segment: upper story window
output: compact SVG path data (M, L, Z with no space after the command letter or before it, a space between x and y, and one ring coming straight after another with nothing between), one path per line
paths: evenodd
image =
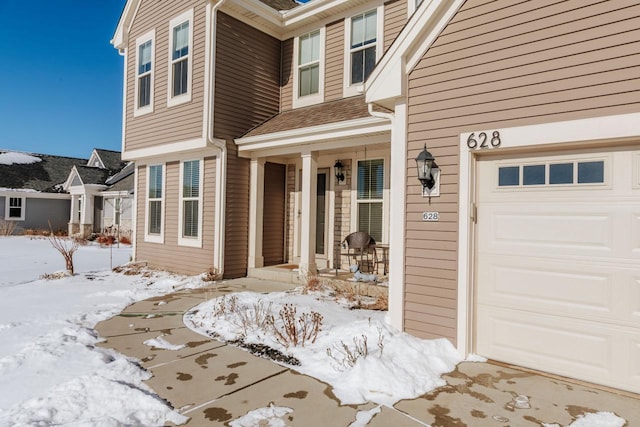
M298 62L299 86L298 94L300 97L319 93L320 48L320 31L318 30L300 37L299 42Z
M345 56L345 96L355 95L357 93L357 87L364 83L374 68L382 52L381 44L383 27L382 23L384 12L384 6L380 6L379 8L356 15L347 20L345 39L346 43Z
M294 41L294 61L295 67L294 82L295 94L293 102L295 107L298 107L323 102L324 98L324 61L325 29L321 28L312 32L296 37Z
M169 69L168 104L169 106L178 104L189 101L191 96L192 44L192 32L193 10L189 10L170 21L169 58Z
M351 36L350 51L351 65L350 84L363 83L372 71L376 63L377 19L377 11L373 10L351 18Z
M134 116L145 114L153 110L153 101L154 53L154 45L155 31L152 31L136 39L136 62L135 101Z

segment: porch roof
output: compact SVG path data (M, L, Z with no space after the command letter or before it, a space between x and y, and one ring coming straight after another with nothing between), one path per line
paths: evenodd
M247 133L243 137L235 139L241 157L262 157L295 155L303 152L337 150L353 147L388 143L390 139L391 122L389 118L379 115L372 116L369 112L362 95L282 112Z
M310 127L369 117L368 107L365 101L364 94L360 96L350 97L311 106L284 111L274 116L246 133L240 138L246 138Z

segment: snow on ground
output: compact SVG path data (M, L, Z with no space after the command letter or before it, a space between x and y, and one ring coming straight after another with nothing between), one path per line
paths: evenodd
M40 278L41 275L64 270L65 264L61 254L54 250L47 238L41 237L13 236L15 237L0 237L0 288L16 284L28 282ZM113 266L121 265L128 262L131 256L131 247L127 245L115 246L111 248L101 248L96 244L81 247L74 256L75 267L78 273L82 271L109 270Z
M299 360L301 366L294 366L295 370L319 379L331 385L334 393L343 404L359 404L367 402L391 405L402 399L415 398L446 383L440 376L454 369L462 359L449 340L422 340L394 329L384 321L386 312L367 310L352 310L347 304L338 304L329 292L316 292L304 294L299 290L264 294L247 292L234 295L234 302L227 296L205 302L185 315L185 324L205 336L212 332L228 341L237 340L243 337L245 343L263 343ZM256 313L272 312L276 320L276 325L280 325L279 313L286 304L293 304L297 309L298 318L304 313L318 312L322 317L322 326L314 342L309 341L303 346L286 346L277 340L270 327L246 327L248 318L256 318ZM225 312L220 315L221 305L225 305ZM235 310L228 307L235 306Z
M128 358L114 351L95 347L100 340L93 328L99 321L112 317L132 302L170 292L176 289L201 286L200 278L175 276L164 273L154 273L153 277L129 276L109 271L111 249L94 245L80 247L74 258L77 275L57 280L43 280L38 277L44 273L53 273L64 268L63 257L49 245L46 239L33 239L26 237L1 237L0 242L0 369L0 426L78 423L85 425L159 425L168 420L179 423L187 419L173 411L142 382L150 375ZM131 247L113 248L114 265L129 262Z
M130 247L101 248L97 245L80 247L75 257L76 276L54 280L38 279L43 274L64 270L63 257L51 247L46 239L22 237L0 237L0 389L0 426L65 424L101 426L180 424L188 420L174 411L143 383L150 375L130 359L112 350L95 347L100 340L93 327L100 321L111 317L133 302L181 289L203 286L200 278L179 276L156 272L149 277L124 275L112 272L109 266L128 262L131 251ZM186 325L206 335L213 333L224 339L233 340L242 337L247 344L263 343L297 359L301 364L294 369L329 383L343 403L376 402L381 405L390 405L401 399L416 397L444 383L441 374L452 370L461 359L448 340L422 340L394 330L384 322L385 312L366 310L351 310L347 304L337 304L336 299L327 292L305 293L298 291L266 294L246 293L234 294L204 303L185 315ZM304 347L286 347L264 328L254 328L251 324L263 322L268 313L273 314L276 326L282 326L278 312L283 309L285 302L295 307L297 319L304 313L318 312L322 317L322 326L315 338L312 330ZM289 408L270 407L253 410L232 423L236 426L253 425L282 426ZM596 413L578 418L570 427L618 427L624 425L624 420L610 413ZM354 426L364 426L379 411L379 407L359 413ZM145 344L169 349L170 345L160 335ZM235 304L245 310L230 309ZM214 312L219 319L211 322ZM244 316L231 315L234 311Z

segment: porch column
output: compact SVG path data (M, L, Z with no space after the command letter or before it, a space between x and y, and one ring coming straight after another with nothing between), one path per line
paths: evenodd
M82 205L80 227L80 232L81 236L85 237L89 235L93 230L94 208L94 196L86 193L82 195Z
M391 325L401 331L404 331L404 294L405 228L406 203L405 194L408 161L407 156L407 107L404 99L396 102L394 117L392 121L391 139L390 192L390 203L391 211L389 223L389 305L388 314Z
M317 152L307 152L302 154L302 172L301 195L301 215L300 234L301 248L299 268L302 273L317 273L317 268L315 258L316 235L317 189Z
M78 196L72 194L71 197L71 204L70 215L69 224L73 224L77 223L76 218L78 202Z
M264 188L264 182L265 158L259 158L257 159L251 159L250 166L250 196L249 219L249 251L248 268L260 268L264 266L263 249L263 228Z

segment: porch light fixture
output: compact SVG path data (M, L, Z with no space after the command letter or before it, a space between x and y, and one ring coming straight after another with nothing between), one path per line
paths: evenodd
M343 182L345 180L345 176L343 170L344 167L342 162L340 161L342 160L336 160L335 164L334 165L334 170L337 183Z
M418 177L424 189L432 190L436 182L436 179L434 175L434 169L437 169L437 166L435 162L435 159L431 153L427 149L425 144L422 152L417 156L416 161L418 173Z

